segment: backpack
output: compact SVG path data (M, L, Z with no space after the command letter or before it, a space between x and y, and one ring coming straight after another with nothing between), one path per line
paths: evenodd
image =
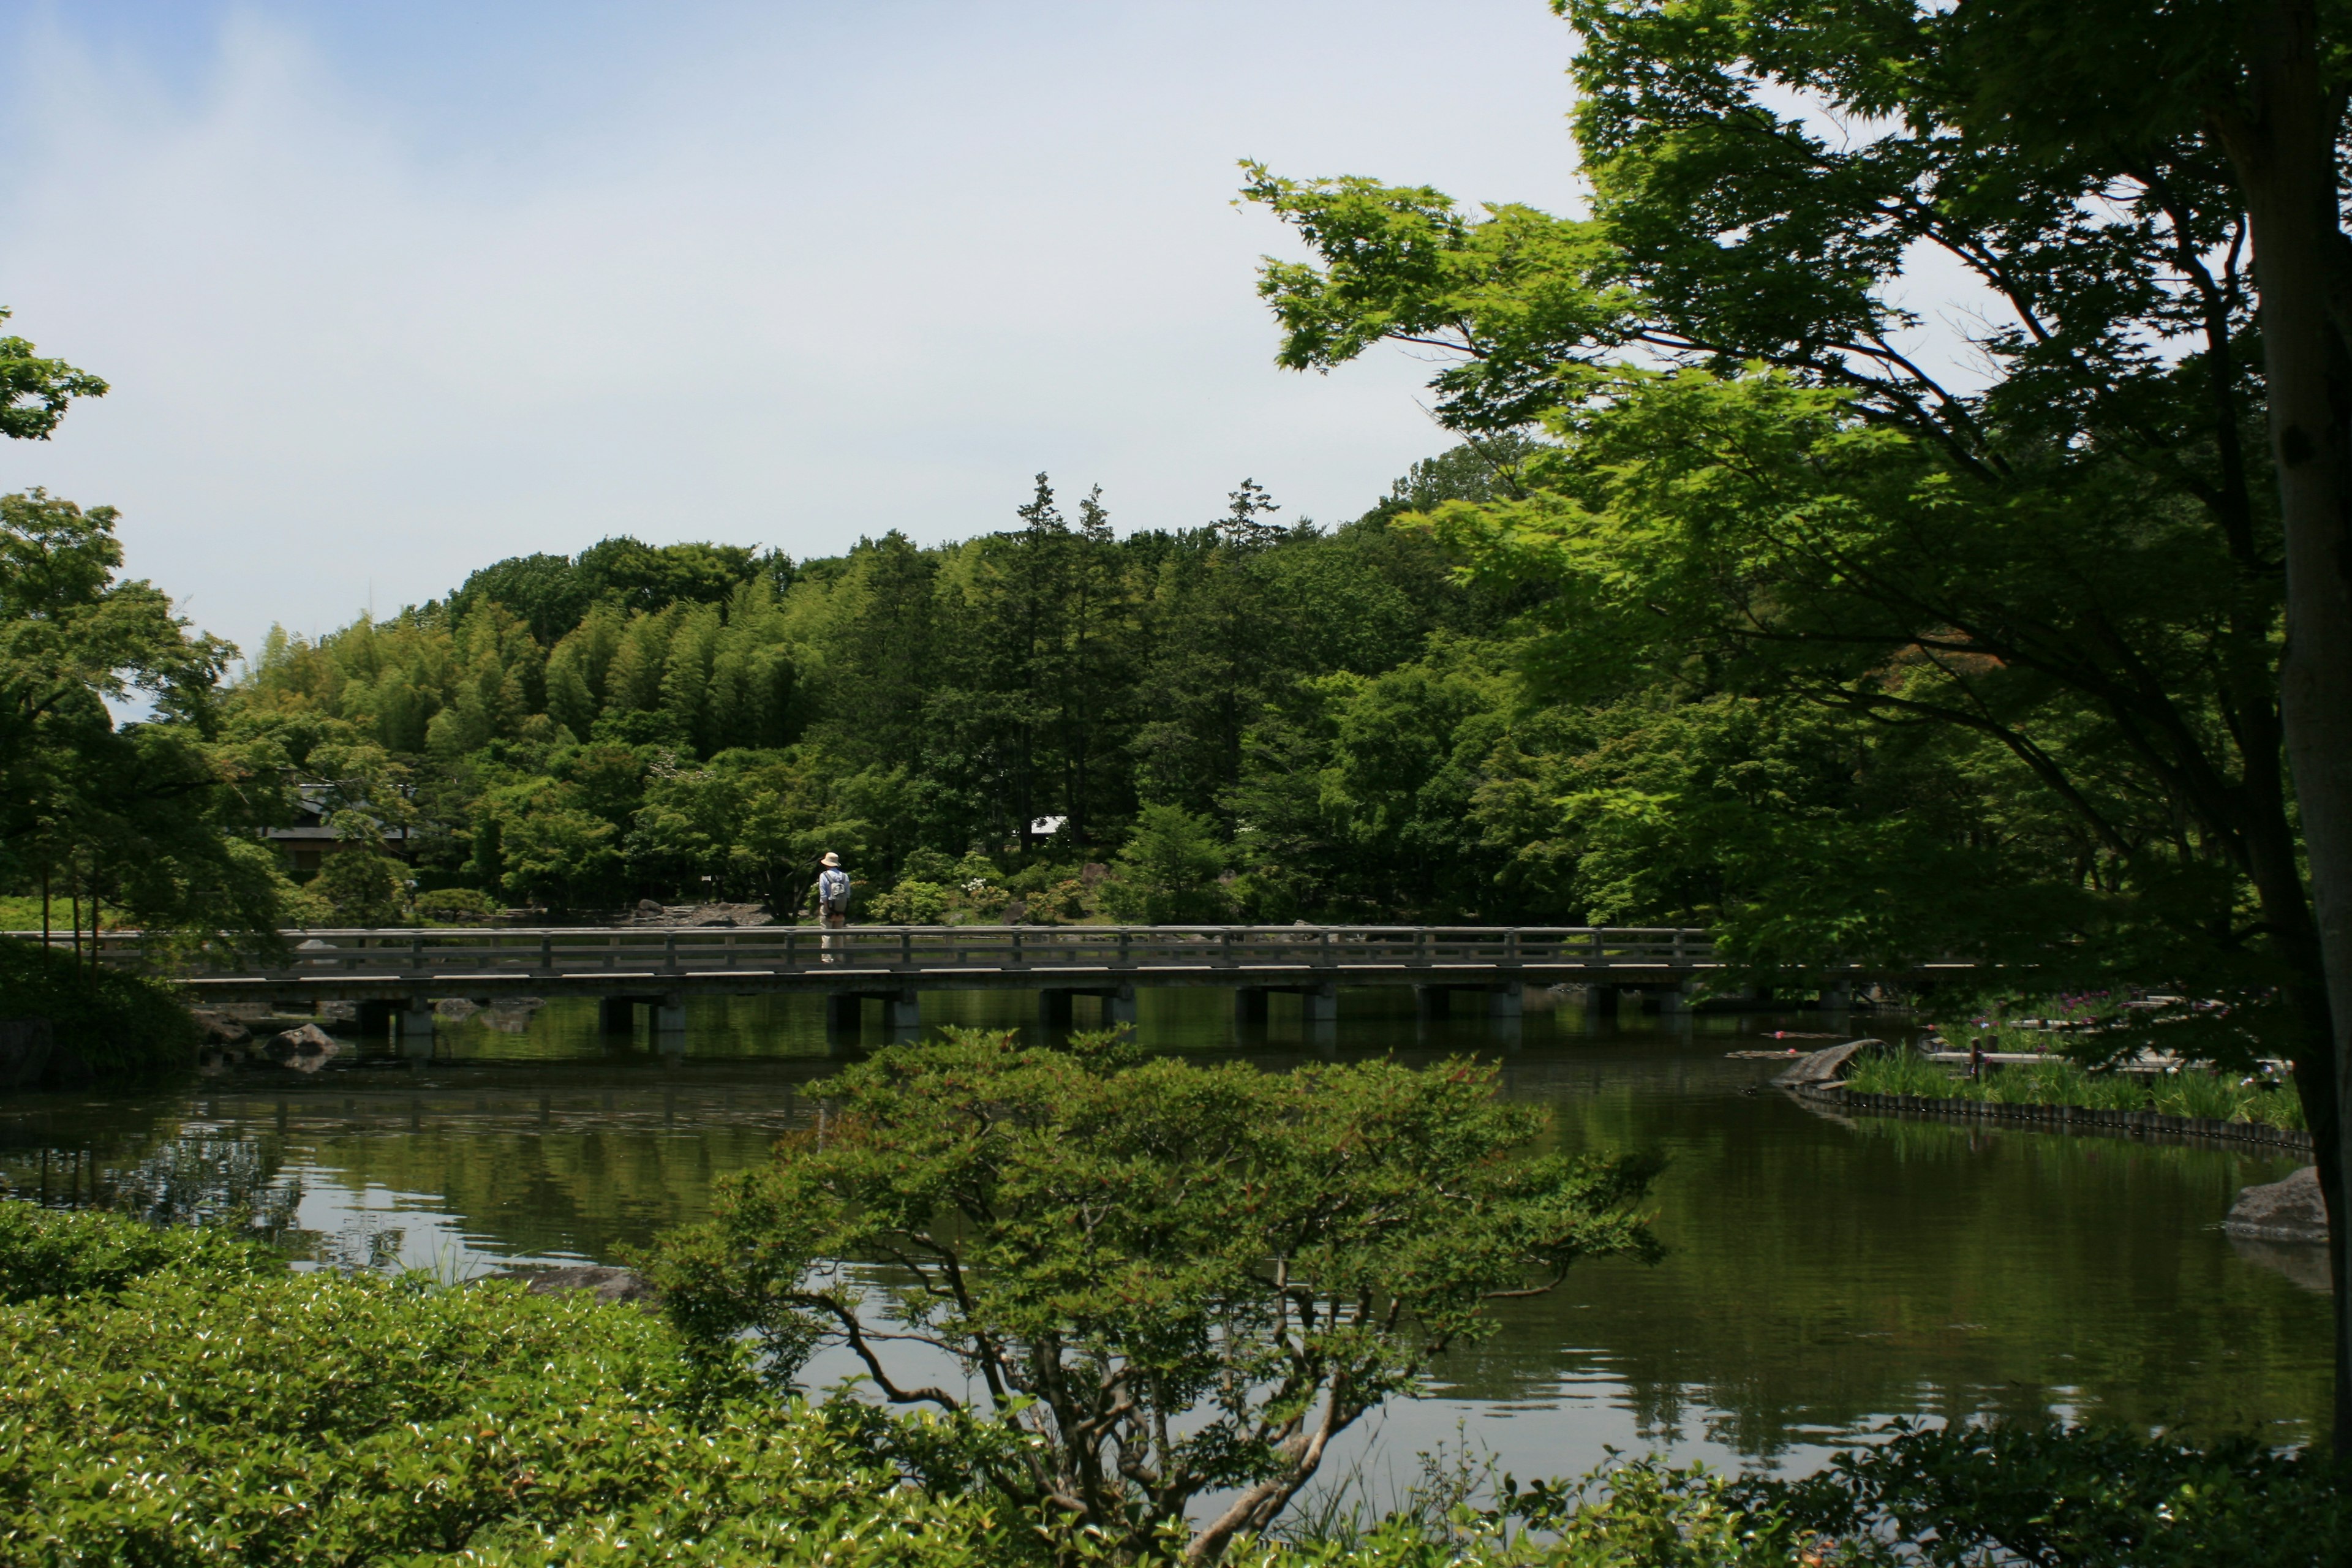
M826 868L817 879L816 890L821 910L827 915L845 914L851 887L850 879L845 871L836 868Z

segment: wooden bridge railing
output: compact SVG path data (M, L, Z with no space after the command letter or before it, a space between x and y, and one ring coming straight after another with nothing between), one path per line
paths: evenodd
M710 974L821 974L828 969L921 975L1075 971L1189 974L1223 969L1358 972L1366 979L1396 971L1659 968L1683 970L1713 965L1713 946L1704 930L1666 928L1371 926L857 926L829 933L808 925L735 928L465 928L289 931L282 933L291 950L285 963L201 963L182 973L210 980L450 979L467 977L673 977ZM137 933L110 933L101 940L101 961L125 968L152 968L146 943Z

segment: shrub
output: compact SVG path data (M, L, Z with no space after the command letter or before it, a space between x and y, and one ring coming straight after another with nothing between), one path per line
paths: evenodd
M133 1280L167 1268L203 1268L216 1276L245 1277L283 1273L285 1259L268 1248L215 1230L152 1226L110 1216L46 1210L24 1202L0 1201L0 1303L20 1303L46 1297L118 1292Z
M873 899L867 907L867 915L874 922L887 925L931 925L944 922L952 900L951 889L938 883L904 879L890 890Z
M73 1052L102 1076L123 1076L185 1068L191 1064L201 1034L173 989L163 982L102 968L94 973L76 962L69 952L13 938L0 938L0 1014L12 1017L39 1017L50 1020L57 1046Z
M445 888L423 893L415 900L414 913L421 920L437 923L477 923L489 920L500 912L500 907L486 894L477 889L463 888Z
M1740 1489L1750 1507L1857 1544L1875 1541L1911 1550L1884 1550L1876 1560L1934 1563L2032 1563L2075 1568L2315 1568L2341 1562L2352 1512L2323 1452L2283 1453L2250 1437L2226 1438L2206 1447L2115 1428L2064 1427L2053 1423L1960 1423L1922 1430L1899 1422L1885 1430L1888 1441L1840 1455L1822 1474L1796 1482L1750 1481Z
M181 1242L182 1250L110 1287L0 1308L0 1558L9 1562L263 1564L377 1563L459 1553L493 1563L671 1561L948 1564L1013 1555L1003 1525L978 1501L915 1493L863 1445L858 1426L805 1407L730 1406L689 1371L659 1318L631 1307L527 1295L509 1283L452 1290L413 1279L246 1268L243 1258ZM152 1245L131 1221L78 1214L54 1217L76 1257L128 1256ZM20 1227L0 1234L0 1268L31 1273Z

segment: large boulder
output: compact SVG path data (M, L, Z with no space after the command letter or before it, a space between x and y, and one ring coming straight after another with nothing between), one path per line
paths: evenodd
M2327 1237L2326 1215L2315 1166L2305 1166L2280 1182L2249 1186L2242 1190L2223 1223L2224 1231L2232 1236L2276 1241L2326 1244Z
M298 1027L283 1031L270 1037L262 1047L262 1054L269 1060L281 1067L306 1073L315 1073L341 1050L341 1044L314 1024L305 1024Z
M583 1265L509 1270L483 1276L484 1279L522 1282L531 1294L554 1295L578 1290L589 1291L597 1301L635 1304L650 1310L656 1306L658 1298L641 1275L630 1269L607 1266Z
M1776 1085L1791 1088L1821 1085L1842 1080L1846 1075L1847 1062L1857 1055L1886 1050L1886 1042L1874 1038L1864 1038L1845 1042L1817 1050L1797 1059L1772 1079Z

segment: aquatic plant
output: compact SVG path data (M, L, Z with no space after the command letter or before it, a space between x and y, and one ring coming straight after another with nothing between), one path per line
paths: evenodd
M2305 1126L2299 1097L2293 1090L2291 1075L2263 1073L2239 1075L2190 1067L2158 1073L2089 1069L2059 1055L2027 1063L1989 1063L1973 1078L1961 1066L1936 1062L1909 1052L1858 1061L1846 1080L1846 1088L1860 1093L1961 1100L2000 1105L2059 1105L2105 1110L2156 1111L2166 1115L2257 1123L2297 1131Z

